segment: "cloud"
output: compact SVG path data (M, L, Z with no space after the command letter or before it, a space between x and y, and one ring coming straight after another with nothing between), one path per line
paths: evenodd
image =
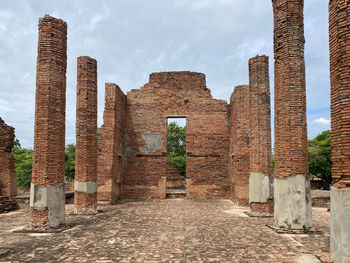
M312 122L320 125L330 125L330 120L326 119L322 117L321 117L317 119Z
M205 73L207 77L207 85L215 98L228 101L235 85L248 84L248 61L250 57L264 54L270 56L271 105L273 106L273 23L272 3L265 0L248 1L244 0L192 0L165 1L161 0L121 0L115 1L103 0L99 1L89 0L38 0L32 1L12 0L2 2L0 13L0 115L9 125L16 127L16 135L24 147L32 147L33 136L35 84L38 31L38 18L47 14L56 15L68 23L67 97L66 110L66 143L74 143L75 133L76 69L76 57L86 55L96 58L98 62L98 124L101 125L104 105L104 82L114 82L120 86L124 92L139 88L147 82L150 73L161 71L187 70ZM322 117L327 119L329 108L328 15L328 1L308 0L305 4L305 31L306 41L305 52L307 83L307 109L324 109L325 112L308 114L308 126L310 137L320 132L326 127L312 121Z

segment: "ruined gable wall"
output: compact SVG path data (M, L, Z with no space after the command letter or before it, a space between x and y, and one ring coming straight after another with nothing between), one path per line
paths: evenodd
M15 160L11 152L14 145L15 134L14 133L14 128L5 124L5 123L0 117L0 187L2 188L2 192L0 188L0 195L3 195L7 197L15 196L17 193L17 183L15 169Z
M162 179L166 174L167 148L167 117L176 116L186 117L187 123L187 197L191 198L210 197L229 197L230 183L228 177L228 121L227 117L228 107L225 101L213 99L209 91L206 87L205 75L200 73L186 72L151 73L149 83L140 89L127 92L127 119L126 123L127 131L125 160L126 164L123 185L123 198L130 198L148 197L160 198L162 189L158 187Z

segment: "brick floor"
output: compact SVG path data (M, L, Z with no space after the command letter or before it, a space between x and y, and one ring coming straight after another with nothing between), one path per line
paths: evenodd
M201 200L167 199L161 200L125 201L115 206L106 206L100 207L103 211L97 215L68 215L73 209L73 205L66 205L67 218L66 223L72 227L60 233L16 233L9 230L25 225L29 218L29 208L25 206L20 210L6 214L0 215L0 262L153 262L319 262L314 255L321 252L329 254L329 213L323 208L313 209L313 220L315 228L322 231L323 235L285 235L277 234L264 225L272 223L273 218L258 218L248 217L243 213L247 208L235 207L230 200Z

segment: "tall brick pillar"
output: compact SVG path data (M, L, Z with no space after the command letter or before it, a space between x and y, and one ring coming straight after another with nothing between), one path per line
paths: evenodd
M15 137L14 128L5 124L5 123L0 117L0 195L7 197L11 197L17 195L17 182L15 170L15 160L12 154L12 149L14 146L14 141Z
M100 134L98 161L98 172L97 176L98 186L98 193L97 198L100 203L115 204L120 196L122 189L122 178L124 170L124 137L126 143L129 138L125 135L126 97L119 86L113 83L106 83L105 88L105 106L103 118L104 122L101 128Z
M249 108L249 86L247 85L236 86L230 98L230 171L233 189L232 193L232 197L235 202L241 205L249 205L249 181L250 169L249 136L250 117Z
M74 186L75 187L74 202L74 213L97 213L97 61L92 58L84 56L77 59L77 93L76 116L76 162Z
M329 3L329 37L330 59L331 102L332 162L332 169L333 185L331 189L331 256L334 262L350 262L350 118L350 35L350 5L349 1L341 0L331 0Z
M264 214L273 214L273 186L271 150L271 122L269 72L269 58L266 56L257 56L249 60L249 71L250 109L250 167L249 190L249 197L251 213Z
M275 63L274 67L275 77L275 139L274 152L275 156L274 187L274 213L275 225L282 228L295 229L311 228L311 203L310 180L308 172L307 130L306 107L305 67L304 56L304 47L305 41L304 36L303 13L304 0L272 0L274 16L274 53Z
M64 179L65 167L65 113L66 71L67 49L67 24L62 20L47 15L39 20L39 37L37 63L35 117L34 142L33 160L32 179L30 197L31 217L31 225L34 227L55 227L64 223L65 215Z

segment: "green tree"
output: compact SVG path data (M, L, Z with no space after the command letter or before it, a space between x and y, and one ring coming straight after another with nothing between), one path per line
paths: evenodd
M179 126L176 122L172 122L168 124L167 145L168 152L170 153L170 159L172 164L179 170L180 174L184 175L185 177L186 171L186 126L184 127Z
M308 140L308 155L309 173L316 175L329 184L332 182L331 173L331 130L326 130L321 133L317 135L314 139Z
M18 139L15 140L15 145L12 150L12 153L16 161L15 165L15 169L17 177L17 186L20 188L30 188L32 169L32 165L33 151L30 149L22 148L20 143Z
M75 145L73 144L68 144L65 149L65 174L68 178L73 179L74 179L75 173Z

